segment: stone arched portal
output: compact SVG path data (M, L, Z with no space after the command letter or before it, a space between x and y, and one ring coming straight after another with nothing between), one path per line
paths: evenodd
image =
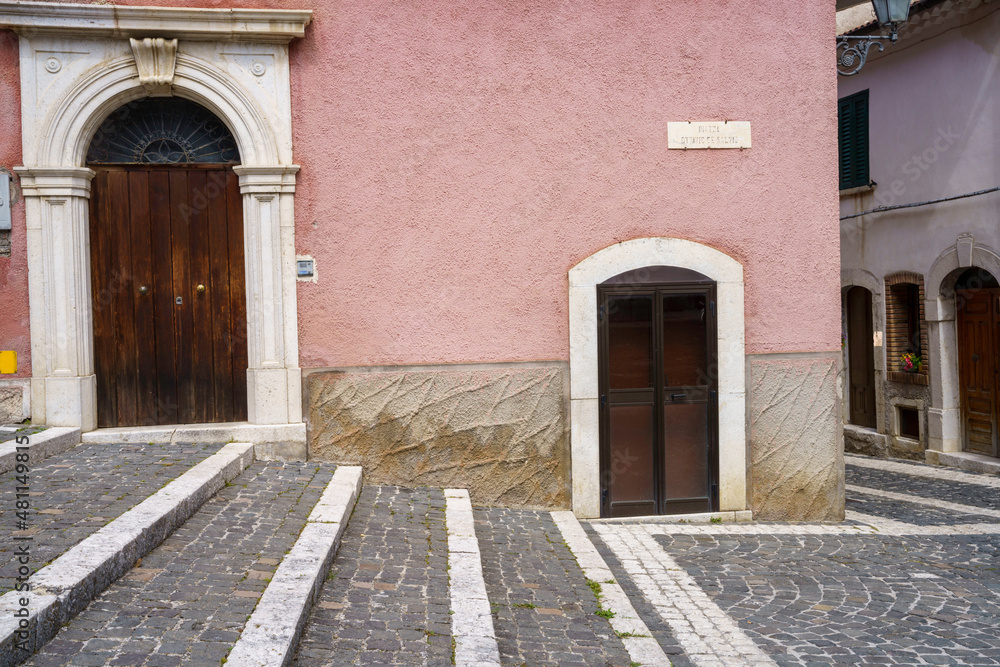
M33 3L0 2L0 26L19 33L22 107L35 110L22 116L24 166L17 169L26 201L32 352L32 419L52 425L80 426L85 431L95 428L95 382L88 235L88 200L93 172L84 166L86 150L96 129L111 111L133 100L151 95L184 97L206 107L226 123L238 143L243 164L236 169L243 198L249 368L247 372L249 425L236 431L241 439L305 442L301 411L301 379L298 364L293 212L296 165L292 164L288 41L303 36L311 11L153 8L92 5L37 6Z
M600 495L597 286L616 275L650 266L670 266L698 272L717 283L719 474L719 505L721 511L741 511L747 509L747 431L745 375L744 282L742 265L735 259L711 247L683 239L669 238L642 238L615 244L583 260L569 271L569 311L571 406L571 449L573 477L573 509L577 517L600 517Z
M959 347L954 285L965 269L976 267L987 271L995 276L1000 276L1000 256L990 248L977 244L970 235L957 238L956 244L939 255L927 275L926 284L925 314L928 325L929 348L933 361L930 366L931 405L928 410L928 440L927 461L937 463L939 454L963 451L962 413L959 386Z

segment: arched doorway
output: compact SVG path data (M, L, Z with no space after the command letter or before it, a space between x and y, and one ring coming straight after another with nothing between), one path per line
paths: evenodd
M1000 412L1000 359L996 348L1000 343L1000 285L990 272L979 267L966 270L958 278L955 285L955 303L957 319L961 416L963 429L963 448L970 452L1000 457L1000 434L997 429Z
M846 314L849 394L848 395L850 424L870 428L877 428L875 389L875 371L872 296L871 292L863 287L854 286L847 290L844 299Z
M227 126L202 106L182 98L147 98L125 104L105 119L90 143L86 162L94 171L90 204L90 239L95 371L97 383L97 418L99 427L243 421L247 420L247 329L242 196L233 166L239 164L238 146Z
M657 266L622 273L598 285L598 329L601 455L601 515L609 517L706 512L718 510L718 377L715 281L697 272L684 268Z

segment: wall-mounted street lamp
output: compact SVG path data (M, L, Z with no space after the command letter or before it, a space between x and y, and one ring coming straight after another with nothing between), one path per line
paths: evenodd
M873 46L877 46L879 51L884 51L884 39L894 44L897 40L898 28L908 19L910 0L871 0L879 26L883 28L889 27L889 35L867 36L857 36L845 35L837 38L838 73L847 76L853 75L862 69L867 59L869 49Z

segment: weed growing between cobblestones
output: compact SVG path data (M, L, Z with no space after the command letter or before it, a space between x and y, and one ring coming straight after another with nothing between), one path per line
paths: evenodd
M523 603L516 603L511 606L515 608L520 608L533 609L537 608L537 605L529 602Z
M601 583L590 579L585 579L588 586L592 591L598 603L598 609L595 613L596 615L606 619L610 619L614 617L615 613L608 609L603 608L602 603L603 592L602 591Z
M628 632L615 631L616 636L619 638L649 638L651 635Z

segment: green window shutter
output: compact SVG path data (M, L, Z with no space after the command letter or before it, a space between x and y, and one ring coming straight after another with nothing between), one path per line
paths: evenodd
M868 109L869 105L868 90L838 100L840 185L841 190L869 184L868 123Z

